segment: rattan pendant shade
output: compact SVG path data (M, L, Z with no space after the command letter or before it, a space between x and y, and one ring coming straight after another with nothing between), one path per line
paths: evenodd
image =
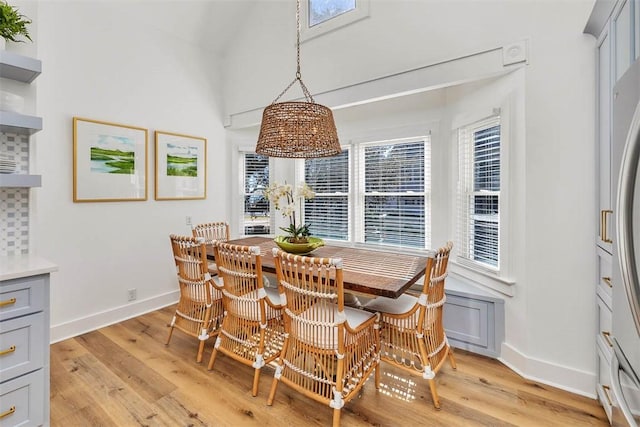
M266 107L264 111L255 153L272 157L297 158L313 158L334 156L341 152L336 128L332 112L329 108L314 102L313 98L301 79L300 66L300 0L297 0L297 68L296 77L270 105ZM297 81L300 85L305 97L305 101L278 102L284 93Z
M256 153L274 157L297 158L312 158L333 156L340 153L340 147L332 112L329 108L322 105L310 102L281 102L272 104L264 109L260 132L256 149Z

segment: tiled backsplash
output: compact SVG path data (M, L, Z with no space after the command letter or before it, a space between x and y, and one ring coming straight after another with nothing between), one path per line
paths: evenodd
M29 250L29 188L0 188L0 255L26 254ZM29 173L29 136L10 133L0 133L0 153L5 153L16 156L17 168L16 173Z

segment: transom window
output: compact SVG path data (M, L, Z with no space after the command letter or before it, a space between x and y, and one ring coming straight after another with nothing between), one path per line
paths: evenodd
M335 30L363 19L369 16L369 0L306 0L301 3L301 40L304 41Z
M350 11L354 10L356 7L356 0L308 0L308 5L309 11L308 22L309 28L329 20Z

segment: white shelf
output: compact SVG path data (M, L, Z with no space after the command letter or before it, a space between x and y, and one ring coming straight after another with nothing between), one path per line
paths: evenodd
M41 175L14 174L0 174L0 188L5 187L13 188L20 187L41 187Z
M41 61L36 59L5 51L0 50L0 77L27 83L31 83L41 74L42 66Z
M42 118L34 116L25 115L13 112L4 111L0 111L0 132L23 134L30 135L41 130L42 130Z

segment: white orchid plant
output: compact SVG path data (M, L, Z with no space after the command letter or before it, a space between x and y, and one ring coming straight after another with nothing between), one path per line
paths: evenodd
M290 184L284 183L285 184L271 183L265 191L265 195L273 205L276 210L280 210L285 218L289 218L289 225L287 228L281 227L279 228L287 233L287 240L291 243L306 243L310 234L309 225L302 222L302 205L305 200L309 200L315 198L315 193L305 182L294 189Z

